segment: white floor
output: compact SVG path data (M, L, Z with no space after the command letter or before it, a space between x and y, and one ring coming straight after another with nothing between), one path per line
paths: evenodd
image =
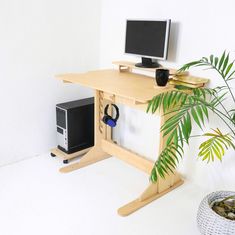
M27 160L11 165L0 168L0 235L7 235L122 235L168 235L172 234L179 235L199 235L196 225L196 214L199 203L205 194L197 187L189 183L185 184L172 192L157 200L133 214L127 217L119 217L116 210L121 206L137 197L144 189L148 183L148 177L143 173L129 166L115 158L111 158L71 173L67 174L62 174L57 171L63 165L60 158L51 158L49 153L44 155Z

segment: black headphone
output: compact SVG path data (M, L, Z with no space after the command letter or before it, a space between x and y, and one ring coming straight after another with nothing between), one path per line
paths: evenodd
M108 109L109 105L108 104L105 106L104 113L104 117L102 119L103 122L107 125L111 127L115 127L118 119L119 117L119 109L115 104L111 104L115 109L116 113L116 117L114 118L108 114Z

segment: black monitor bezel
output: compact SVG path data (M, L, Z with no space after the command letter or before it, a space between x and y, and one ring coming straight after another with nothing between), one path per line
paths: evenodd
M129 55L137 56L142 57L157 59L162 60L167 60L168 52L169 43L170 33L171 19L126 19L126 23L125 38L125 42L124 49L125 47L124 54ZM165 37L164 50L163 57L160 57L149 55L138 54L134 53L126 52L126 44L127 26L127 22L130 21L147 21L166 22L166 32Z

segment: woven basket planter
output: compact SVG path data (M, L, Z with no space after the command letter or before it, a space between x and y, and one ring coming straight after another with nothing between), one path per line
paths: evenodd
M211 209L210 205L213 202L235 194L235 192L225 191L217 191L219 192L214 192L205 197L200 204L197 216L197 223L201 234L206 235L235 235L235 221L230 220L223 217L219 215Z

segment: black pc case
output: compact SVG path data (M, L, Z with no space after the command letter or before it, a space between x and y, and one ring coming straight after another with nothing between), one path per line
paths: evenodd
M56 105L56 114L57 132L57 136L58 148L68 154L88 148L94 145L94 97L89 97L91 98L82 99L68 102L59 104Z

